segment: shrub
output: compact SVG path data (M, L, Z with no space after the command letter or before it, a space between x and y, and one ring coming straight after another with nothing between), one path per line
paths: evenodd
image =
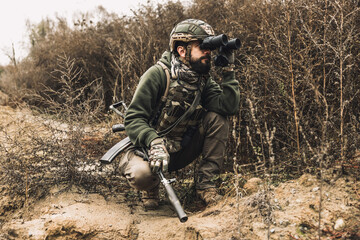
M43 97L48 96L55 102L62 104L63 83L56 81L62 73L56 70L64 57L71 59L72 68L81 70L78 81L70 88L76 93L80 89L81 95L73 105L86 112L91 110L82 108L80 102L90 102L94 99L103 99L102 112L112 103L121 100L130 102L140 76L158 60L164 50L168 48L168 36L174 24L187 18L198 18L209 22L217 33L225 33L232 37L240 37L243 47L236 52L236 74L241 90L240 114L231 118L232 131L226 168L232 171L233 159L236 164L250 166L251 171L292 174L296 175L306 171L314 172L320 166L345 166L359 147L359 113L358 108L360 83L356 80L359 73L359 1L307 1L222 0L216 1L195 0L187 8L178 1L172 1L154 6L149 3L134 11L134 16L117 16L99 8L102 19L97 25L86 18L76 22L76 27L70 28L63 19L52 20L47 19L32 28L32 45L28 58L15 67L7 66L1 76L2 88L32 104L49 107L33 98L35 91ZM52 91L41 95L44 86ZM91 109L100 105L88 105Z

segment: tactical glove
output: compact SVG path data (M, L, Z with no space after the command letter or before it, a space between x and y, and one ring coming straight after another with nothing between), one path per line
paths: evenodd
M170 158L170 156L166 148L164 140L161 138L156 138L150 143L149 158L151 171L155 173L159 171L161 167L163 172L169 171L168 170L168 166Z
M228 61L228 63L229 65L234 64L235 60L234 51L231 49L223 47L221 47L220 50L220 54L226 57Z
M224 47L220 47L219 55L215 57L215 65L218 66L225 68L231 67L232 69L235 61L234 50L229 48Z

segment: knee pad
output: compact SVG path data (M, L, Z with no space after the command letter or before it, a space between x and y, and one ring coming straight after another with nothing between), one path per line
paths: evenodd
M132 176L133 174L133 179L132 183L133 187L134 187L139 190L148 190L152 189L159 184L159 179L157 175L152 173L149 164L146 162L144 160L142 164L137 164L137 165L133 167Z

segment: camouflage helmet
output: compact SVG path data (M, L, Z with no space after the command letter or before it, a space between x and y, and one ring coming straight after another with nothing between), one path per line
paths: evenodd
M187 19L177 24L172 30L170 34L170 41L169 45L170 49L171 52L175 50L175 43L180 41L183 42L187 42L199 40L202 40L209 36L214 36L214 31L212 27L204 21L195 19Z

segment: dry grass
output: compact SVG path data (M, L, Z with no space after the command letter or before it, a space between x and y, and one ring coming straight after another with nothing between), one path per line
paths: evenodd
M154 6L149 3L134 12L134 16L127 17L110 14L99 8L103 20L95 25L88 19L77 21L75 27L69 27L63 19L47 19L36 25L30 26L32 46L28 57L21 62L0 69L0 89L8 94L13 101L22 101L54 115L67 124L69 130L65 133L54 128L46 138L34 135L30 139L35 150L27 150L26 143L18 142L17 138L11 139L13 145L22 146L20 151L6 151L5 166L2 171L2 181L16 183L23 198L34 193L34 185L43 186L65 180L74 183L93 181L91 175L78 173L79 161L84 165L91 161L82 149L85 135L84 126L90 122L103 121L109 105L119 100L129 103L141 75L158 60L164 50L168 48L168 36L174 24L186 18L203 19L213 26L217 33L224 33L241 39L243 47L236 52L236 73L241 92L240 114L231 118L232 130L225 166L225 170L235 173L236 179L256 175L266 178L268 183L298 176L303 173L314 173L327 181L334 178L333 172L359 174L359 169L350 167L354 154L360 147L360 114L358 110L360 87L358 79L360 72L360 4L358 0L345 1L335 0L318 1L308 0L297 1L233 0L193 0L191 7L184 7L180 1L172 1ZM46 173L55 163L57 175L44 181ZM43 172L36 167L38 162L53 159ZM68 135L66 139L58 138L64 134ZM235 180L234 187L239 189L239 185ZM217 75L217 69L212 70Z

